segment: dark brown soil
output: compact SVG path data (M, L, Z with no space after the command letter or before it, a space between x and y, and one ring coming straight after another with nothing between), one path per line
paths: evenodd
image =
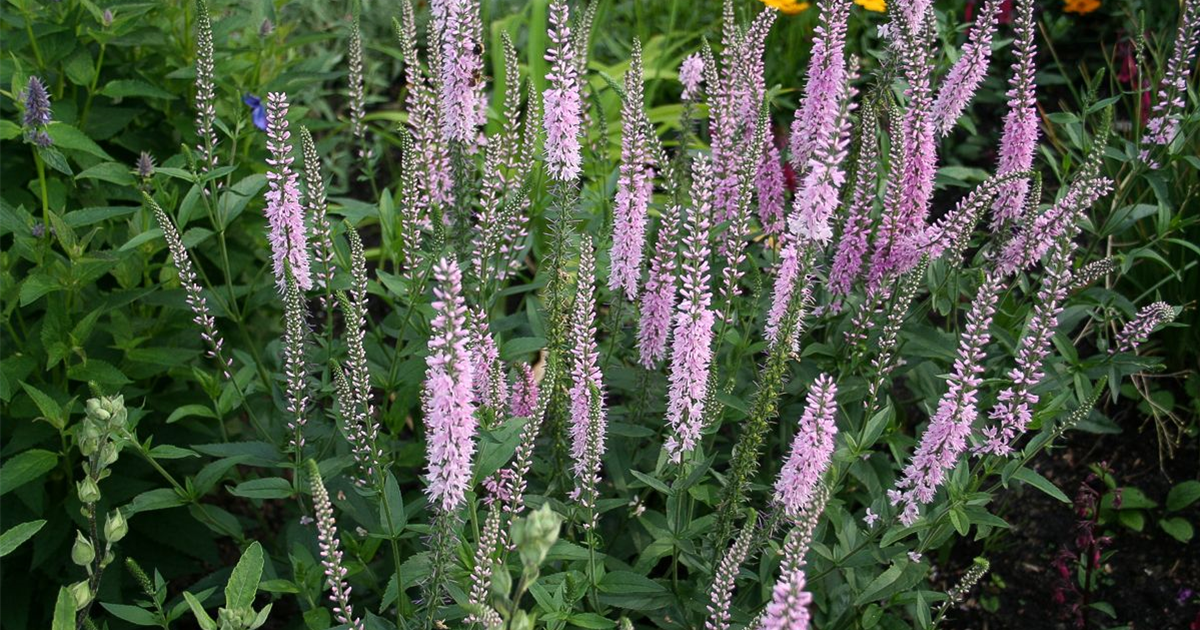
M1101 525L1096 534L1111 536L1100 586L1091 601L1108 603L1116 613L1115 620L1094 609L1089 614L1087 629L1126 628L1133 630L1200 630L1200 537L1184 545L1166 534L1157 524L1164 513L1167 494L1175 483L1197 478L1199 451L1196 438L1187 436L1173 458L1160 467L1153 426L1140 433L1133 428L1115 436L1072 432L1063 448L1044 454L1033 466L1072 498L1092 471L1090 467L1106 461L1119 487L1137 487L1160 506L1146 511L1144 530L1139 532L1119 524L1114 517ZM977 543L956 549L944 578L953 582L976 555L984 555L991 563L991 574L943 627L979 630L1069 630L1077 626L1061 615L1063 607L1052 600L1057 578L1051 562L1061 547L1071 544L1076 530L1074 508L1029 487L1003 494L994 508L1013 526L986 551ZM1196 526L1200 524L1200 502L1179 514Z

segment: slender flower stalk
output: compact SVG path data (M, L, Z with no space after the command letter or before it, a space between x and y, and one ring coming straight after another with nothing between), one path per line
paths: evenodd
M812 50L803 97L792 124L790 139L790 159L798 174L803 175L810 163L810 158L826 135L836 128L839 114L844 108L840 101L847 82L845 54L845 38L851 2L847 0L822 0L817 4L820 14L818 24L814 30Z
M317 266L314 276L319 285L328 288L333 279L336 266L334 260L335 252L332 240L332 230L327 218L327 204L324 180L321 173L321 160L318 154L312 137L307 127L301 126L300 131L304 164L305 197L307 202L307 208L311 217L311 234L315 245L313 249L313 261Z
M364 630L363 621L355 616L350 600L352 587L346 581L348 571L343 562L343 554L331 500L315 461L309 459L308 466L318 533L318 542L322 564L324 568L326 585L330 590L329 598L333 605L334 617L339 624L347 625L354 630Z
M1003 289L1005 273L994 268L988 271L972 303L960 341L953 372L948 378L949 388L943 397L919 444L895 489L887 491L892 505L904 504L899 520L906 526L913 524L919 516L919 505L931 503L939 486L944 483L947 472L951 471L967 447L967 439L978 415L977 398L983 370L984 349L991 337L989 330L999 295Z
M682 209L672 204L664 210L659 228L650 268L649 276L643 290L638 341L640 363L648 369L652 369L665 358L676 301L678 279L676 274L677 260L677 244L682 218Z
M313 285L310 269L303 207L300 202L300 196L296 173L292 167L293 158L287 119L288 103L286 94L273 92L268 94L267 119L268 123L267 146L271 156L268 160L270 167L267 174L268 191L265 195L267 203L264 211L270 228L269 239L272 247L274 268L277 286L282 294L286 287L286 277L290 273L295 280L298 288L305 291L312 289Z
M423 187L419 182L424 175L420 163L421 158L414 144L413 136L406 130L400 130L401 171L397 218L400 261L410 276L420 267L421 245L424 236L423 232L431 223L428 213L430 209Z
M951 265L956 266L960 265L963 252L967 249L976 226L987 209L1004 190L1007 185L1026 176L1024 172L1014 172L1006 174L993 176L976 187L949 212L923 231L909 237L912 242L906 246L920 251L931 260L946 257ZM1040 181L1040 175L1034 178Z
M986 0L971 29L961 52L961 56L952 67L939 90L934 106L934 125L942 136L948 135L972 98L986 75L991 55L991 44L1004 0Z
M836 382L827 374L820 374L809 390L804 411L794 438L789 456L780 472L775 485L775 500L790 518L796 519L807 510L825 471L831 462L838 430L836 424L837 408L835 398L837 391Z
M652 197L655 163L647 133L651 127L645 112L643 89L643 74L640 43L635 38L631 54L630 66L625 76L625 95L622 105L622 142L621 163L614 205L613 244L611 250L611 269L608 280L609 288L615 292L622 290L627 300L633 301L638 292L644 248L646 215Z
M765 149L757 170L755 180L759 220L764 232L777 237L782 234L785 228L785 201L784 197L785 179L780 151L775 141L774 132L769 130Z
M862 111L859 127L857 154L853 176L853 187L829 277L829 290L836 295L848 295L853 284L861 275L864 257L868 249L873 223L871 215L878 192L879 151L875 110L869 104Z
M186 301L193 314L193 322L200 327L200 334L207 347L206 356L217 361L225 379L231 378L232 359L223 356L223 338L217 329L215 319L210 311L200 285L189 254L173 222L153 199L146 195L145 199L154 213L157 222L164 235L186 297Z
M550 36L551 46L544 57L552 66L546 77L549 85L543 94L543 125L546 135L546 165L552 179L561 182L574 181L580 175L582 160L580 140L582 117L581 89L578 66L574 58L568 7L565 0L553 0L549 9L551 28Z
M482 30L479 1L471 0L435 0L431 3L436 41L440 48L439 80L440 90L440 114L443 135L450 140L472 148L478 141L478 129L486 120L486 97L484 93Z
M752 514L743 526L738 536L722 557L713 579L709 594L708 615L705 625L705 630L726 630L730 627L732 598L736 584L736 579L742 564L746 561L757 532L757 518Z
M347 350L346 374L339 373L339 401L344 422L344 431L360 471L359 482L363 484L376 479L383 461L383 455L378 445L379 429L375 419L372 400L369 368L365 346L368 307L367 300L367 276L365 256L362 242L356 230L348 229L347 236L350 244L351 286L344 304L346 328L345 343Z
M490 409L497 414L503 410L508 398L508 386L495 337L490 333L486 314L482 308L476 307L470 310L470 349L473 355L474 366L473 387L477 406Z
M709 221L713 185L709 163L703 156L697 156L694 165L694 197L696 201L688 216L688 230L683 243L681 300L674 318L673 346L669 376L670 383L667 410L667 423L672 431L664 445L672 461L678 462L696 447L702 430L713 352L713 325L716 317L711 307Z
M1158 162L1150 159L1150 151L1154 148L1170 145L1179 133L1186 104L1191 67L1200 43L1200 0L1184 0L1181 20L1177 31L1173 50L1157 94L1157 100L1143 136L1142 160L1147 161L1152 168L1158 168Z
M575 489L570 495L587 509L594 510L600 476L601 459L605 450L606 418L604 400L603 379L600 369L595 324L595 254L590 236L583 235L580 246L580 256L571 326L571 388L569 392L573 468L575 479Z
M1113 273L1117 267L1116 259L1112 257L1102 259L1091 262L1073 273L1071 285L1068 290L1070 292L1076 292L1093 283L1099 279Z
M780 255L780 260L775 270L775 282L771 303L764 326L764 335L772 346L777 343L795 290L799 286L802 293L802 312L796 315L802 317L811 300L811 290L808 286L808 282L797 282L801 277L808 278L811 270L812 258L815 248L810 244L801 245L795 237L789 234L785 239L785 243ZM794 333L788 346L795 350L800 336Z
M516 417L531 418L537 408L539 399L539 385L535 377L533 369L530 365L522 363L519 367L520 372L513 387L509 407L511 414Z
M1127 352L1136 353L1138 347L1147 340L1152 331L1159 326L1173 321L1177 315L1173 306L1159 300L1141 309L1133 319L1126 323L1114 339L1112 352Z
M429 343L430 353L426 360L428 368L424 385L424 400L428 465L427 474L429 500L442 514L453 514L463 505L465 492L470 481L475 444L476 423L473 390L474 369L468 347L470 337L466 327L467 308L462 292L462 273L456 262L443 257L433 268L434 278L438 285L434 290L432 333Z
M362 147L365 142L365 86L362 42L360 22L357 14L352 23L347 55L347 59L349 74L350 119L352 133L360 145L360 158L364 157Z
M999 456L1008 456L1012 451L1013 442L1024 433L1032 417L1033 410L1040 398L1032 391L1044 377L1043 362L1050 352L1054 330L1072 279L1070 264L1075 245L1068 239L1061 239L1054 249L1041 281L1030 319L1020 340L1016 355L1016 367L1008 373L1010 383L999 395L989 415L994 424L982 430L983 443L975 449L976 454L989 453Z
M454 205L454 183L447 138L443 135L438 113L438 94L421 63L416 44L416 20L411 0L405 0L401 3L402 21L395 23L395 30L400 43L404 61L403 71L407 82L405 105L408 115L408 126L419 159L415 157L412 162L414 169L413 182L418 188L413 200L419 207L419 215L423 217L436 208L446 208Z
M1007 95L1009 109L1004 121L997 174L1002 175L1031 170L1039 136L1035 77L1037 48L1035 40L1034 0L1016 0L1017 5L1014 26L1016 37L1013 45L1016 59L1012 67ZM1005 185L993 207L993 228L1019 219L1025 207L1030 185L1029 180L1016 180Z
M307 321L307 310L301 291L289 271L286 279L284 295L284 329L283 348L287 403L286 409L289 415L288 428L292 433L290 446L296 454L298 467L305 440L303 430L306 423L309 403L308 384L308 368L306 358L306 346L309 329Z
M828 498L829 490L823 486L817 486L811 500L810 506L785 538L779 577L772 590L772 597L758 623L752 626L758 630L805 630L809 627L810 617L808 610L812 597L806 590L805 568L806 564L805 557L811 544L815 530Z
M923 0L906 6L894 14L889 30L893 37L892 46L906 79L908 103L899 121L898 145L900 149L900 160L895 162L889 185L895 188L890 192L888 204L875 243L869 276L870 286L877 287L886 279L909 269L919 260L919 253L908 246L912 234L924 229L931 200L937 160L931 84L932 64L930 45L933 28L929 0Z
M196 37L196 60L195 64L196 82L195 107L197 112L196 125L197 135L200 141L196 148L200 153L201 172L206 173L217 165L216 147L217 143L216 126L213 32L206 0L197 0Z

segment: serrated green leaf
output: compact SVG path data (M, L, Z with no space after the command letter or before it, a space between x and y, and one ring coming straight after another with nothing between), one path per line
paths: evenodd
M53 142L54 148L73 150L89 154L110 161L114 159L83 132L73 126L60 122L53 122L45 128Z
M234 569L225 588L226 608L237 609L252 606L263 571L264 558L262 546L255 540L244 552Z

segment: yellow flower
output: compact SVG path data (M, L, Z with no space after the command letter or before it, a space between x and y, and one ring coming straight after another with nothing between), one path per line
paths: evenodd
M791 15L800 13L806 10L810 7L810 3L798 0L759 0L768 7L776 9L782 13Z
M1100 0L1064 0L1064 11L1068 13L1074 13L1082 15L1093 12L1101 6Z
M886 4L885 0L854 0L854 3L869 11L878 12L884 12L886 9Z

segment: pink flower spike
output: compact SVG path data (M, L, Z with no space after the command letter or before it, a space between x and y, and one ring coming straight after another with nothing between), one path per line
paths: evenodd
M549 85L543 93L543 124L546 135L546 166L552 179L562 182L574 181L580 174L582 161L580 140L582 116L581 89L578 65L575 60L569 21L569 10L564 0L553 0L549 9L551 28L550 35L551 45L544 58L551 64L550 71L546 76Z
M484 93L482 31L480 4L477 0L433 0L431 6L435 35L440 48L440 114L443 133L450 140L464 144L472 150L479 139L478 128L486 122L486 97Z
M274 92L267 95L267 147L271 155L267 162L270 166L267 175L268 188L264 212L269 224L269 238L273 254L274 273L280 294L285 290L287 271L291 272L299 289L306 291L312 289L313 283L310 270L304 211L300 201L298 177L292 166L293 159L287 117L289 105L286 94Z
M510 411L514 417L528 418L532 417L537 407L539 395L539 386L532 368L527 364L520 364L520 373L511 391Z
M797 432L792 443L790 454L779 474L775 486L775 500L789 517L797 518L807 509L815 490L832 459L838 430L836 424L837 408L835 398L838 387L829 375L821 374L811 386Z
M466 328L467 308L462 293L462 275L458 263L443 257L433 268L433 276L438 285L434 290L432 330L426 362L428 367L423 393L428 464L427 477L430 502L443 513L452 513L462 506L471 476L477 426L473 392L474 368L468 346L470 336Z
M1035 77L1036 69L1036 52L1034 12L1033 0L1017 0L1018 6L1014 27L1016 38L1014 44L1016 60L1013 65L1007 94L1009 110L1005 118L1001 139L999 163L997 169L997 175L1031 170L1033 164L1039 135ZM1023 179L1004 184L993 207L993 228L1018 220L1025 208L1030 182Z
M967 40L962 49L961 56L952 67L939 91L934 107L934 124L942 136L949 134L986 75L991 54L991 43L1004 0L987 0L970 31Z
M611 269L608 281L609 288L614 291L623 291L626 298L632 301L637 295L644 249L646 216L653 190L654 170L654 157L649 137L651 125L645 113L643 94L643 76L640 45L635 39L629 69L625 77L625 97L622 104L622 144L621 163L614 206L613 244L611 251Z
M595 299L595 254L590 236L584 235L582 239L571 333L571 388L568 395L570 401L571 449L576 485L572 497L588 508L594 508L602 457L604 453L606 430L606 415L604 404L603 378L600 369L595 323L596 312Z
M683 86L682 99L689 101L695 101L700 95L705 69L703 56L698 53L693 53L683 60L679 72L679 79Z
M678 281L676 276L678 236L680 228L682 210L673 204L665 209L661 220L647 281L644 287L640 306L641 314L638 336L639 355L641 364L648 369L652 369L666 356L667 346L676 299Z

